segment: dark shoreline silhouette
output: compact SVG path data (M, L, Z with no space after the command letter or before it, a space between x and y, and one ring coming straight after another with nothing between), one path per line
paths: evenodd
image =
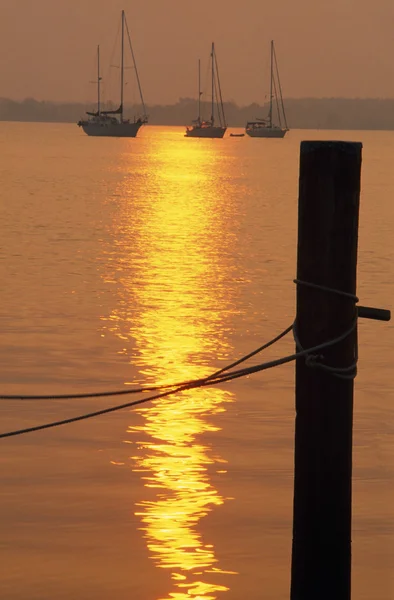
M380 99L310 98L292 99L285 99L286 114L290 128L309 129L333 129L394 130L394 99ZM63 103L48 101L40 101L30 98L20 101L0 97L0 121L47 122L67 123L76 122L93 106L80 103ZM174 105L148 105L149 123L153 125L186 125L196 116L197 100L190 98L182 98ZM239 106L232 102L226 102L224 106L228 125L234 127L243 127L248 120L266 116L268 112L268 104L261 106L254 104L247 106ZM130 116L141 114L141 106L126 106L125 115ZM207 103L203 108L208 116L210 107ZM105 107L110 109L111 105Z

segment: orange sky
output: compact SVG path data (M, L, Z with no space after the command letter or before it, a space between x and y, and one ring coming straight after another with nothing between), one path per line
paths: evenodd
M94 96L94 86L88 82L94 78L95 48L100 42L103 66L102 74L107 83L115 75L108 68L116 37L121 8L125 9L132 32L133 42L145 98L148 103L174 103L181 97L196 97L196 64L199 57L203 60L204 76L212 39L216 44L224 99L243 104L263 100L267 91L269 40L275 39L284 96L292 97L394 97L394 0L292 0L242 0L132 0L0 0L0 97L87 101Z

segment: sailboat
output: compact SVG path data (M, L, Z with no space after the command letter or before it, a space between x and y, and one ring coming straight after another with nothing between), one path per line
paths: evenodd
M215 51L214 43L212 43L211 56L211 120L203 120L201 116L201 88L200 59L198 63L198 118L194 120L192 125L186 128L185 137L212 138L223 138L227 128L224 112L221 89L217 61ZM219 125L215 125L215 103L217 107Z
M88 118L78 122L78 126L82 128L85 133L90 136L131 137L136 137L141 126L147 123L147 116L137 68L128 27L124 10L121 14L122 25L121 30L121 57L120 80L120 106L115 110L101 110L101 84L102 78L100 72L100 47L97 48L97 110L94 112L87 112ZM123 105L124 93L124 57L125 33L127 33L129 45L132 57L143 110L143 115L132 120L124 119L124 109Z
M258 118L254 121L247 122L245 130L250 137L269 138L283 138L289 129L287 124L283 100L276 55L273 41L271 41L271 53L270 64L271 68L270 83L270 92L269 113L267 118L263 119ZM273 116L273 110L274 98L277 113L278 123L274 123Z

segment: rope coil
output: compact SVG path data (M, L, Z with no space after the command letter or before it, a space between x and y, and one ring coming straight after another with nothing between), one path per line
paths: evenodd
M340 379L354 380L357 375L358 352L357 335L357 330L358 314L356 309L354 319L352 325L348 331L343 334L341 341L342 341L356 331L356 335L354 353L355 357L353 363L345 367L337 367L328 365L323 362L325 358L323 354L317 354L309 353L305 358L305 363L307 367L320 369ZM303 286L308 287L349 299L356 305L360 299L354 294L326 286L298 279L292 281L298 286ZM294 323L293 330L293 334L297 350L303 350L296 328L296 323Z

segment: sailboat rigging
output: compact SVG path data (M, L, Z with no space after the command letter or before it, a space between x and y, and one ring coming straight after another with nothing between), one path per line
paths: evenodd
M203 120L201 116L201 95L202 97L201 86L200 59L198 62L198 117L193 122L192 126L186 127L185 137L212 138L223 138L227 128L224 112L218 67L214 44L212 42L211 57L211 116L210 120ZM217 107L219 125L215 125L215 104Z
M88 119L80 120L78 124L88 136L127 137L136 137L140 128L148 122L141 86L134 54L131 42L131 38L124 10L121 14L121 55L120 78L120 104L118 108L114 110L101 110L101 84L102 78L100 72L100 47L97 48L97 111L93 112L87 112ZM124 56L125 34L127 32L128 40L139 91L141 103L143 110L143 115L138 118L134 117L133 121L124 118Z
M246 133L251 137L270 138L283 138L289 129L287 123L283 99L278 67L274 44L274 41L271 41L270 66L270 96L268 117L264 119L258 118L254 121L247 122L245 129ZM278 123L274 123L273 112L274 98Z

